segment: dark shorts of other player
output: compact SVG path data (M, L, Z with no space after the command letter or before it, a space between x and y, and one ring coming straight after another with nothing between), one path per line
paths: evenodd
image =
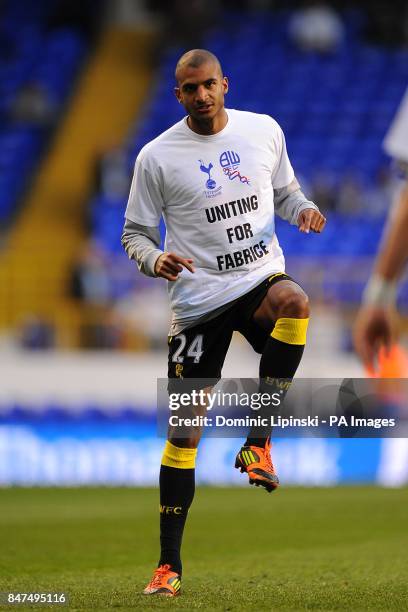
M253 315L271 286L282 280L294 280L283 272L271 276L244 295L232 303L230 307L214 318L190 327L176 335L169 337L168 378L169 378L168 391L172 393L172 381L191 379L201 379L200 381L194 380L194 389L214 386L221 377L221 372L234 330L240 332L247 340L256 352L261 354L272 330L265 330L254 321Z

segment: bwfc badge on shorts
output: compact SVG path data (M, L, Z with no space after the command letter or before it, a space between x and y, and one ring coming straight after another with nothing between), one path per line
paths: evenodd
M176 377L179 378L183 379L183 371L184 367L183 365L178 363L177 365L176 363L175 371Z
M219 161L224 173L231 181L237 179L242 183L246 184L250 184L249 178L243 175L239 172L238 167L240 164L240 156L236 152L227 150L223 152L220 157Z

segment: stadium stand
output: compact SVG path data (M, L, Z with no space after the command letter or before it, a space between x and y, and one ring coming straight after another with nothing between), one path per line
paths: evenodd
M54 4L49 0L43 0L33 3L28 0L15 3L10 1L3 4L0 24L0 173L0 227L6 225L15 212L48 140L55 120L68 96L78 69L85 52L85 41L77 31L67 28L48 30L46 26Z
M147 59L150 33L108 28L103 34L79 81L61 120L51 148L36 176L24 207L24 214L18 217L9 235L10 248L0 257L0 327L15 326L34 314L39 320L61 330L61 344L76 346L76 334L83 312L67 299L67 286L72 265L80 252L85 239L84 218L84 205L92 189L96 157L107 143L114 145L117 139L121 140L128 130L139 102L143 99L150 76L150 68ZM135 87L135 73L138 77Z

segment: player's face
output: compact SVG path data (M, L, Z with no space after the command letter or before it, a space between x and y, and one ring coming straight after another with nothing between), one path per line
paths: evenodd
M176 96L187 112L198 123L212 121L224 107L224 97L228 90L228 82L227 78L222 76L217 65L212 62L206 62L198 68L186 67L181 70L179 76L179 85L175 89Z

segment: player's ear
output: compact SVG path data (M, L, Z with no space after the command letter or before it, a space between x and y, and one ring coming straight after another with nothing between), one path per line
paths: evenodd
M179 103L181 103L181 94L179 86L174 88L174 93Z
M222 81L223 87L224 95L228 93L229 85L228 78L224 76Z

